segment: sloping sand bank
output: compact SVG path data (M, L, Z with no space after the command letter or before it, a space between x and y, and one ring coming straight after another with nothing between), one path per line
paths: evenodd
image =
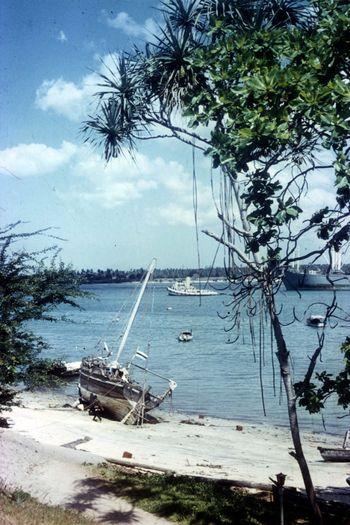
M1 432L1 441L6 442L12 435L13 442L26 444L25 438L30 438L47 447L38 452L40 458L43 450L46 459L41 461L35 477L30 480L32 494L38 496L52 477L61 479L67 493L60 497L64 502L72 489L69 483L74 484L82 474L79 470L82 462L99 463L104 458L122 460L124 451L133 455L130 461L173 471L180 474L203 476L257 484L269 484L269 478L281 472L287 475L286 485L302 488L303 484L297 463L289 454L292 444L288 429L208 418L188 417L177 414L172 416L162 413L162 421L158 424L133 427L106 419L95 423L88 414L69 407L64 407L65 399L53 395L27 394L22 395L22 406L14 408L11 413L12 429ZM303 440L305 452L315 485L320 495L342 501L350 504L350 488L345 481L350 472L350 463L328 463L323 461L317 449L318 446L341 446L341 439L323 434L303 433ZM21 467L23 450L9 447L7 453L6 467L0 466L0 477L20 486L27 475ZM64 454L74 454L72 469L78 469L78 475L65 484L66 470L51 468L48 459Z
M11 431L1 431L0 436L0 451L1 455L0 474L1 481L8 487L20 488L29 493L43 503L54 505L61 505L83 513L99 522L106 524L135 525L170 525L168 521L136 508L121 498L117 498L109 486L101 480L92 476L87 464L97 465L103 461L101 457L84 452L40 443L32 439ZM0 524L3 518L0 510Z

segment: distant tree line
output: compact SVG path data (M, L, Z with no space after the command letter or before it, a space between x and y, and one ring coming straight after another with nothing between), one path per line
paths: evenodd
M124 271L116 269L107 268L106 270L99 269L95 270L91 269L84 269L77 271L77 275L83 284L92 283L118 283L139 281L145 273L145 269L141 268ZM193 279L200 278L204 279L209 277L214 278L226 278L226 270L222 267L211 268L210 266L199 270L191 268L176 268L156 269L154 273L154 279L183 279L189 276Z
M76 272L77 276L83 284L100 283L119 283L140 281L145 272L144 268L132 269L126 271L108 268L104 270L100 269L95 270L91 269L83 269ZM154 272L154 279L183 279L189 276L193 279L204 279L211 278L215 279L226 278L226 269L223 267L206 267L201 269L191 268L174 268L156 269ZM328 264L320 265L303 265L299 267L302 272L305 268L317 270L322 272L326 272ZM350 264L345 264L342 269L345 273L350 274ZM243 266L241 270L244 274L246 269Z

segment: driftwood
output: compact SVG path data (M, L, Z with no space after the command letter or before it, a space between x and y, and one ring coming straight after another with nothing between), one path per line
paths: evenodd
M62 447L74 449L76 449L76 446L81 444L92 440L93 439L85 435L85 437L62 445Z
M160 472L167 475L175 475L175 471L170 470L165 468L159 467L152 465L139 463L128 460L119 459L111 458L106 458L104 459L110 463L112 463L118 465L132 468L145 470L149 471Z
M146 470L150 472L152 471L159 472L166 474L166 475L190 477L195 479L199 481L209 481L221 484L243 488L252 488L265 491L271 491L271 484L253 483L248 481L234 480L226 478L214 478L209 476L195 475L180 474L173 471L165 468L147 464L138 463L133 461L120 459L110 458L105 458L106 461L117 465L138 469Z

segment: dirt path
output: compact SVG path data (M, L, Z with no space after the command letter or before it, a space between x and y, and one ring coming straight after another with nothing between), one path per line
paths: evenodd
M88 465L96 465L102 462L104 458L82 451L43 444L10 430L0 430L0 481L9 487L20 488L43 503L62 506L83 512L88 516L103 524L152 525L166 525L170 523L166 520L159 518L133 506L124 500L116 496L111 486L102 480L93 476Z

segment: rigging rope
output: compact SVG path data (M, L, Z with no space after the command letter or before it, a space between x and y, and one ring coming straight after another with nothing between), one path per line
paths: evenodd
M263 321L262 308L260 308L259 317L259 377L260 385L261 399L264 416L266 417L266 411L264 395L263 376L262 377L263 359L263 347L262 349L263 342L262 329L263 331L262 325Z
M130 299L127 297L122 304L117 313L113 316L111 321L109 322L102 335L95 344L93 348L99 347L106 339L106 335L110 330L113 325L119 322L121 315ZM138 282L132 293L131 298L131 305L129 309L129 314L130 316L134 302L134 298L142 282ZM117 339L119 340L124 332L126 328L127 321L126 319L122 328L119 336ZM128 315L127 318L128 320Z
M275 374L274 355L273 336L273 328L272 321L270 321L270 341L271 359L272 369L273 383L273 387L274 397L276 397L276 379Z
M193 189L193 202L194 216L195 224L196 244L197 254L198 276L198 284L200 289L200 270L201 266L200 255L199 244L198 221L198 193L196 173L195 145L192 145L192 167ZM199 295L199 304L201 307L201 295Z

